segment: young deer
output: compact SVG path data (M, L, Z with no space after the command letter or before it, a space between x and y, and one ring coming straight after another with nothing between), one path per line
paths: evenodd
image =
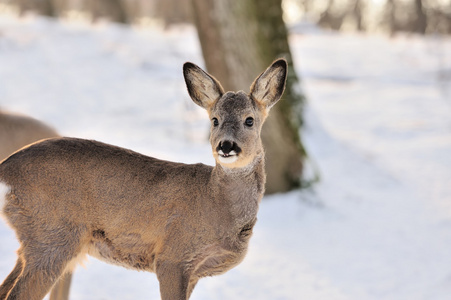
M134 269L155 272L160 284L160 291L162 300L177 300L188 299L199 278L223 273L240 263L245 255L265 186L264 153L260 137L261 128L269 110L280 98L284 90L287 71L286 61L281 59L276 61L253 82L249 96L242 91L225 93L217 80L192 63L185 63L183 71L189 94L194 102L207 110L212 121L210 141L217 166L212 167L201 164L190 165L160 160L128 150L94 141L70 138L51 139L30 146L14 154L0 165L0 206L9 225L15 230L20 243L16 266L0 287L0 299L42 299L62 274L69 271L87 254L110 263Z
M59 137L59 134L54 129L39 121L28 116L15 114L0 110L0 162L17 150L29 144L46 138ZM50 300L67 300L71 281L71 273L67 273L53 288L50 296Z

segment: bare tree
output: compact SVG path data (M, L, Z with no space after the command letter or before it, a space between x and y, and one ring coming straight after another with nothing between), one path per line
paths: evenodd
M319 18L318 23L321 27L328 28L334 30L340 30L349 11L345 10L340 10L336 9L335 0L329 0L326 8L321 14Z
M28 11L32 11L42 15L49 16L53 17L55 14L51 0L17 0L16 2L19 8L20 14L22 15Z
M97 0L93 1L89 1L90 9L92 16L93 22L101 18L105 18L110 20L110 21L122 23L127 23L127 16L124 8L120 0Z
M355 19L356 25L356 29L359 31L364 31L365 29L363 22L363 9L364 4L363 4L362 0L355 0L352 6L352 13Z
M265 148L267 160L266 166L268 177L266 189L268 193L280 192L289 190L300 185L304 154L298 131L301 120L300 108L302 103L302 96L300 92L298 80L294 71L287 36L287 31L282 18L281 0L251 0L247 1L225 0L193 0L194 17L207 69L219 79L227 90L236 90L244 88L250 84L257 73L273 60L278 57L285 57L290 65L290 75L284 100L274 107L263 129L262 137Z
M415 10L415 15L412 26L413 31L421 34L425 34L426 33L427 25L427 18L424 9L422 0L415 0L414 3Z

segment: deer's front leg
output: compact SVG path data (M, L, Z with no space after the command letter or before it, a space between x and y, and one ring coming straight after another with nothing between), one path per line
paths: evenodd
M22 272L24 266L23 259L19 256L17 260L17 262L13 270L3 282L0 287L0 300L5 300L7 295L14 286L15 282Z
M157 277L159 281L161 298L163 300L187 300L189 296L188 294L190 281L189 276L185 271L183 267L180 263L175 263L163 261L158 263L157 264L156 271Z

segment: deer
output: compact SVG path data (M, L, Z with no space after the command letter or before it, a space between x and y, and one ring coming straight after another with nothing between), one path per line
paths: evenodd
M38 120L28 116L10 112L4 110L0 110L0 162L17 150L27 145L40 140L55 137L60 137L56 130L44 123ZM53 288L50 295L50 300L67 300L68 298L72 275L71 273L67 273Z
M0 161L1 161L17 150L27 145L45 138L58 137L60 136L54 129L40 121L28 116L8 112L4 110L0 110Z
M20 244L16 265L0 287L0 300L41 300L62 275L71 271L88 255L112 264L135 270L154 272L159 282L161 300L188 300L199 279L224 273L239 264L245 257L265 188L264 151L260 135L262 127L270 109L281 97L284 91L287 74L287 61L278 59L256 78L250 88L250 93L225 91L219 81L196 65L187 61L183 66L183 73L188 92L193 102L206 110L211 121L209 140L216 165L187 164L162 160L98 141L65 137L45 140L31 145L15 153L0 164L0 209L7 223L15 232Z

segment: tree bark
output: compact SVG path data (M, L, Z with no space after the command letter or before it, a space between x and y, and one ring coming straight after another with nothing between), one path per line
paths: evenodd
M286 28L282 18L281 0L248 0L244 1L230 0L192 0L195 24L197 28L200 42L207 69L213 75L222 83L225 90L233 90L248 89L255 78L261 72L277 57L286 57L290 67L286 90L283 99L272 110L263 128L262 137L266 152L267 193L284 192L300 185L304 152L299 136L299 126L302 120L301 111L303 97L300 92L299 83L293 68L291 53L289 48Z

